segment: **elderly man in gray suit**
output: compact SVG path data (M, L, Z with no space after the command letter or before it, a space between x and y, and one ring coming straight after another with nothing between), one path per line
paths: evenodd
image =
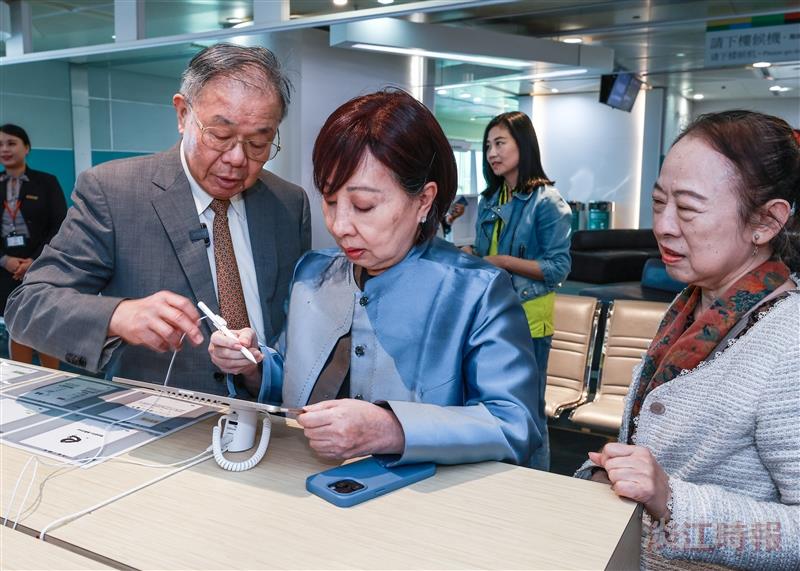
M173 97L182 141L165 153L105 163L80 174L73 195L74 204L60 230L27 273L24 283L9 300L5 318L13 339L82 368L152 382L164 382L172 351L186 343L175 359L169 384L219 394L228 392L224 375L213 367L203 338L211 333L209 321L201 321L195 305L201 300L228 321L232 329L253 326L262 342L270 343L284 325L283 305L296 261L310 246L310 210L305 191L262 169L280 148L278 128L288 109L290 86L273 54L266 49L217 44L197 54L184 72L180 92Z

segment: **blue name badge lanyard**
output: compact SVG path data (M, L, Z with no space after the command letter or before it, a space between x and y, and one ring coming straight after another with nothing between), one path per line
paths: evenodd
M20 193L16 202L13 212L9 206L8 201L4 201L4 209L10 216L13 228L11 233L4 238L6 248L24 247L26 243L26 237L23 235L16 234L16 220L21 208L22 202Z

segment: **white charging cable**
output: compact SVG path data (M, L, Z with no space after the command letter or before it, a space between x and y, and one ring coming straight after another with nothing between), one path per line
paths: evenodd
M184 464L207 454L210 448L188 459L165 465L154 465L113 457L105 457L101 456L106 444L107 437L113 427L121 423L130 421L147 413L155 406L163 395L158 395L153 402L144 409L130 416L115 421L107 425L104 430L100 446L94 456L82 459L61 461L59 464L49 463L33 455L28 460L21 471L12 493L3 522L4 527L6 525L10 516L19 486L28 467L33 460L33 471L25 494L19 506L14 522L13 529L18 525L20 516L27 501L40 464L47 466L63 469L67 466L71 467L63 473L67 473L73 470L90 464L99 460L115 460L126 463L156 468L167 468ZM177 353L177 348L173 353L168 366L163 385L167 386L170 378L173 366ZM40 485L39 497L34 502L35 506L42 492L44 484L50 479L60 474L60 469L45 478ZM186 332L179 339L179 346L185 340ZM204 461L212 456L208 456L199 461ZM200 322L207 317L201 317Z
M264 414L262 425L260 440L255 452L249 459L238 462L226 459L222 453L236 440L236 433L240 428L237 411L233 411L220 417L219 421L212 431L212 449L214 458L219 466L226 470L237 472L249 470L257 465L263 458L267 450L271 433L271 421L268 414ZM224 431L222 426L225 422Z
M21 517L27 517L28 513L37 507L45 485L49 480L82 467L78 465L66 467L63 463L48 462L35 456L31 456L20 474L9 502L9 506L13 505L15 496L21 480L29 464L33 463L33 473L30 479L28 489L23 500L19 505L12 528L16 529ZM188 463L195 464L211 458L211 445L202 452L190 458L167 464L152 464L129 459L114 457L100 457L95 460L112 460L119 463L128 464L149 468L162 469L181 467ZM22 508L26 504L30 489L35 479L39 465L59 468L61 469L46 476L39 485L39 493L30 506L23 513ZM10 513L10 507L4 518L3 525L7 524Z
M44 527L40 533L39 539L43 541L46 539L46 534L52 529L74 520L82 516L93 512L101 508L138 491L202 462L210 458L212 455L206 455L204 451L204 456L184 466L150 480L142 484L85 509L55 520Z
M130 416L116 420L105 427L101 444L96 453L92 458L67 461L68 464L77 464L79 467L90 464L98 460L107 458L100 456L105 447L108 435L111 431L111 428L122 423L131 421L144 415L148 412L159 402L163 395L159 394L146 408ZM172 354L162 386L167 387L169 381L174 363L179 349L175 349ZM181 347L186 335L185 331L180 338L178 345ZM199 321L207 318L201 317Z
M3 521L3 526L6 526L7 524L17 491L22 478L27 470L29 465L33 464L32 472L23 502L21 502L17 511L12 529L16 529L17 524L19 520L22 509L31 489L36 477L39 463L37 457L31 455L23 467L18 477L9 502L9 506Z

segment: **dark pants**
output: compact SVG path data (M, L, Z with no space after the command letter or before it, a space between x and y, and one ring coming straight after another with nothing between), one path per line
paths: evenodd
M550 465L550 458L549 437L547 425L547 418L545 414L545 392L547 377L547 365L552 342L552 335L540 338L532 338L533 347L537 365L538 372L540 397L539 404L539 410L540 416L543 420L542 434L543 442L542 446L533 453L531 465L538 469L549 471Z

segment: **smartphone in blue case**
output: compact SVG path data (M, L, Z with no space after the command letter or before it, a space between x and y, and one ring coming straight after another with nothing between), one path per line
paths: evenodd
M373 456L334 468L309 476L306 481L307 490L339 507L349 507L427 478L435 474L437 466L433 463L424 463L387 467L388 460Z

